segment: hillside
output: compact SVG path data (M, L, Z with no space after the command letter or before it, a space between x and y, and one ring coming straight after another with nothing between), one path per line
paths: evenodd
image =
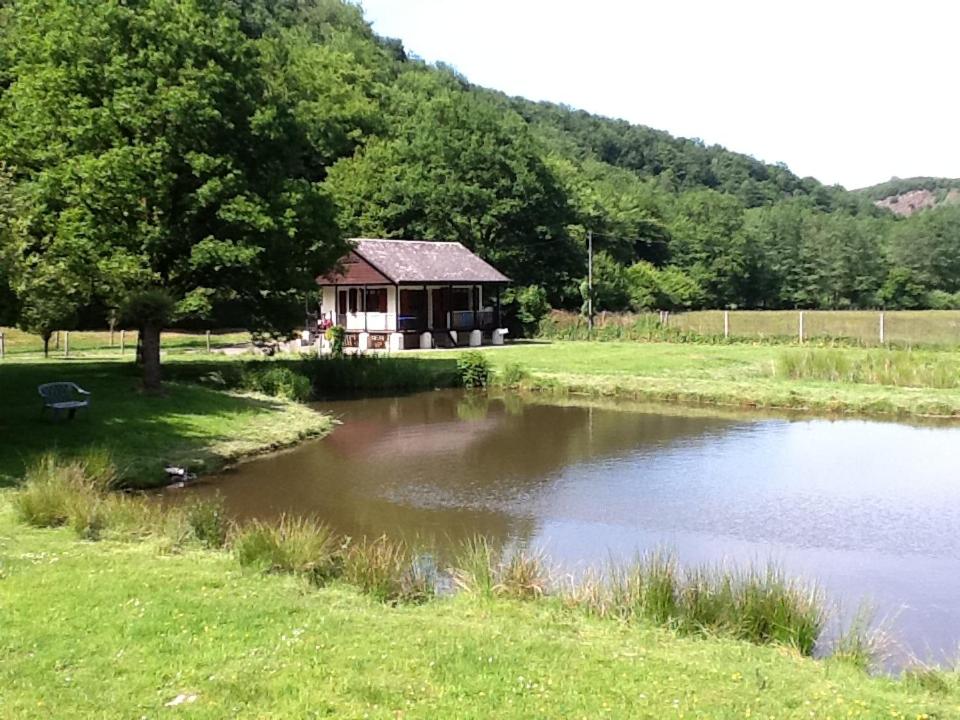
M948 201L960 184L928 178L850 192L743 154L646 126L480 88L447 66L428 64L406 53L401 40L377 37L357 4L335 0L209 0L183 17L173 0L155 0L168 11L163 17L139 14L126 5L23 0L0 6L0 287L0 320L39 327L50 322L102 327L133 278L160 278L203 326L257 323L272 331L300 317L308 282L344 254L344 237L368 236L460 241L516 281L505 310L519 317L545 306L579 310L586 303L587 234L595 241L593 307L598 310L727 308L911 308L960 306L960 218ZM177 88L180 105L143 91L145 76ZM893 197L908 210L938 204L943 209L900 219L882 209ZM137 54L128 43L132 27L157 40L156 53ZM88 72L114 58L109 82L93 82ZM267 279L274 281L269 319L259 315ZM182 72L184 64L206 69L202 84ZM45 287L64 302L37 305ZM47 39L60 33L77 41L61 47ZM65 276L90 278L65 288Z
M894 178L887 182L855 191L870 199L879 207L888 209L898 216L909 216L919 211L960 202L960 179L921 177L902 179Z

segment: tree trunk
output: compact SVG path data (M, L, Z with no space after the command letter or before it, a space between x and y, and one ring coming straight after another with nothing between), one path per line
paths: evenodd
M49 344L51 337L51 333L44 333L42 337L44 345L44 357L47 358L49 357Z
M143 386L146 391L159 391L161 386L160 345L160 335L161 329L159 325L147 324L141 328L139 335L140 339L143 364Z

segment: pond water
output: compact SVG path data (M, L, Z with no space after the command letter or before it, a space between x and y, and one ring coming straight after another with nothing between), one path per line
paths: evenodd
M685 564L732 562L745 565L775 561L792 574L818 581L845 615L867 598L890 623L902 658L909 652L930 662L956 658L960 643L960 430L956 427L714 413L687 408L626 405L582 405L441 391L402 397L319 403L317 408L340 417L342 423L329 437L243 465L194 488L191 493L222 494L231 513L239 517L273 518L285 513L317 516L344 534L416 537L441 549L477 533L503 544L524 543L545 549L551 559L570 571L656 548L670 547Z

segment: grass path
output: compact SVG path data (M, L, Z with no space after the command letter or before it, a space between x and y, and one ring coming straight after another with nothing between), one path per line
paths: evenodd
M777 359L782 353L797 351L773 346L559 341L524 344L485 350L496 369L501 370L510 364L518 364L532 375L525 385L532 389L627 397L653 401L673 401L746 407L783 408L835 413L960 417L960 388L908 387L779 377L775 371ZM839 351L852 358L871 352L887 351L847 348ZM960 354L938 352L930 357L956 359L960 373ZM925 359L925 353L915 353L914 357ZM815 349L810 352L839 352Z
M728 640L678 638L665 630L592 619L549 601L523 603L462 597L391 609L340 584L316 591L297 578L242 572L228 554L191 549L164 555L154 543L79 542L66 530L32 530L17 526L0 492L0 660L0 718L276 718L299 717L378 718L775 718L960 718L960 696L953 677L935 691L917 683L870 677L849 665L803 659L790 651Z
M66 361L7 362L0 366L0 485L12 483L31 459L42 452L54 451L69 457L92 447L109 449L122 472L133 484L150 485L163 480L162 468L165 461L189 465L192 469L214 469L244 456L293 444L305 438L330 431L331 420L307 407L278 398L222 392L193 384L167 382L161 395L146 395L139 391L139 378L133 363ZM38 384L55 380L73 380L93 393L92 408L72 421L54 422L40 415L41 404L35 388Z

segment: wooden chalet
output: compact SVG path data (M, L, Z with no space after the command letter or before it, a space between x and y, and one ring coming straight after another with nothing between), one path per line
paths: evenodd
M346 331L346 345L361 351L367 350L448 347L502 343L506 331L501 328L500 291L510 280L458 242L439 242L373 239L354 239L352 251L342 260L334 273L317 279L321 291L320 323L341 325Z

